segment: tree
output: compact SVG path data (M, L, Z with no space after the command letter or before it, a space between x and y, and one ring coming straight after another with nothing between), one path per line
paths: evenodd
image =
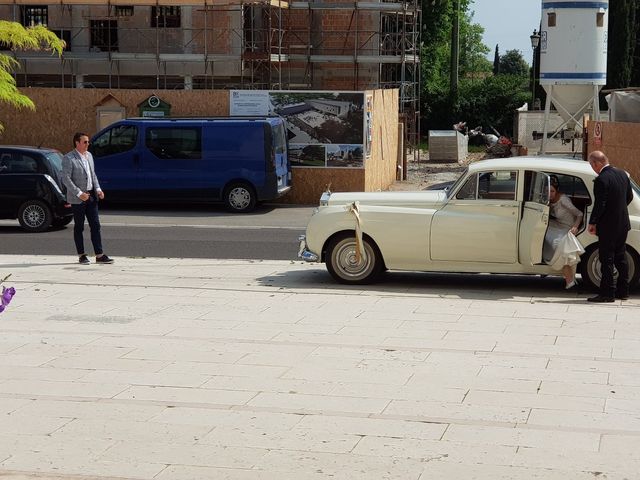
M487 132L491 126L497 129L501 134L510 136L513 132L513 118L515 110L530 99L530 94L528 82L528 78L516 75L501 74L496 76L489 76L481 82L463 81L460 86L460 102L458 115L472 128L482 125Z
M60 56L64 47L65 43L45 27L40 25L27 28L18 23L0 20L0 43L6 48L17 50L51 51ZM0 53L0 102L8 103L18 109L23 108L35 109L35 105L29 97L23 94L18 90L15 79L12 74L20 65L18 61L8 54ZM4 128L0 122L0 132Z
M485 55L491 50L483 42L483 37L484 29L481 25L473 23L473 14L465 14L460 29L460 78L466 77L473 78L478 72L491 72L491 64Z
M494 55L493 70L494 75L498 75L500 72L500 59L499 48L498 44L496 44L495 51Z
M519 76L528 76L529 72L529 65L524 59L520 51L518 50L508 50L504 55L500 56L500 74L514 75Z

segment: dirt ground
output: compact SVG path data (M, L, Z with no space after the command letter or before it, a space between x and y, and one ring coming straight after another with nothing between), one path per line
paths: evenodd
M421 190L433 184L454 180L455 181L468 164L488 157L486 153L469 153L467 157L463 163L453 162L449 163L429 161L428 151L420 152L419 160L409 159L408 166L407 180L395 182L390 188L390 190L398 191L403 190Z

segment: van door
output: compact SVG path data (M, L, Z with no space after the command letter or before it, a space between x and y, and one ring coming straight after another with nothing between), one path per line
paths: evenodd
M93 154L96 170L101 186L105 191L109 198L126 196L131 197L136 195L139 182L139 162L140 156L137 148L138 144L139 130L137 126L128 124L117 124L97 134L93 139L89 151Z
M140 162L140 171L141 177L140 188L141 194L148 198L197 198L204 195L208 184L207 178L208 174L204 165L202 142L202 127L198 125L180 125L156 124L152 123L145 126L144 131L144 147L142 151Z

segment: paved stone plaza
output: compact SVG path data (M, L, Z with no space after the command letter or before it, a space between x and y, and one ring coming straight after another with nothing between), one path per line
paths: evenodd
M0 255L0 278L9 272L18 294L0 318L0 479L109 478L174 480L435 479L562 479L640 479L640 295L636 292L630 301L604 305L587 304L587 294L564 294L561 279L509 276L390 273L377 285L357 288L334 285L323 266L284 261L244 261L117 258L114 266L78 266L74 257Z

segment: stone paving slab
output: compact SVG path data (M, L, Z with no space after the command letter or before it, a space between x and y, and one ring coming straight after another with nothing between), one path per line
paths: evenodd
M333 283L323 266L283 261L118 258L113 266L77 266L73 257L0 255L0 277L12 272L9 282L18 292L0 319L0 477L14 480L109 479L209 480L392 479L556 479L569 480L638 478L640 467L640 300L635 292L630 301L603 305L587 304L585 294L565 294L560 279L513 276L390 273L374 286L346 287Z

